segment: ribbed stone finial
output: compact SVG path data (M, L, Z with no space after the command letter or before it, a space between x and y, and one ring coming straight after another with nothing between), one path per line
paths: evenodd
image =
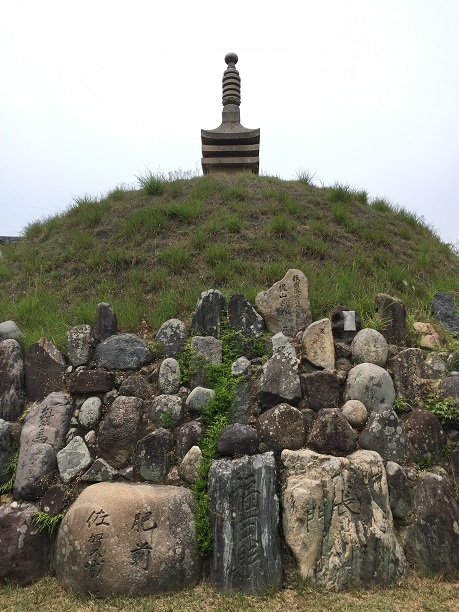
M238 60L237 54L231 52L225 55L225 61L228 66L224 73L222 81L223 85L223 91L222 100L223 106L231 104L239 106L241 102L241 97L240 93L241 89L241 80L239 76L239 73L235 67Z

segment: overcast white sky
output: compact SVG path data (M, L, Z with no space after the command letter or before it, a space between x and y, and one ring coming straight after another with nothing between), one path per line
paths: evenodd
M444 242L459 243L458 185L459 167L459 0L332 0L234 1L82 0L2 0L0 24L0 235L18 235L28 223L65 210L75 196L102 194L121 183L132 183L145 168L166 170L200 168L200 128L213 129L221 123L221 81L227 51L236 51L242 83L241 122L248 128L261 128L260 171L292 180L300 168L314 172L326 185L339 181L368 191L371 197L382 196L422 216L438 231Z

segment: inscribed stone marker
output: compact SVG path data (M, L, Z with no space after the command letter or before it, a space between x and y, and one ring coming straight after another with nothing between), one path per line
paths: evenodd
M209 474L209 492L211 519L214 547L211 562L211 580L216 589L223 592L242 592L256 594L281 586L281 563L278 530L278 500L275 487L276 479L275 465L273 453L269 452L261 455L247 456L237 460L229 460L225 459L213 461Z

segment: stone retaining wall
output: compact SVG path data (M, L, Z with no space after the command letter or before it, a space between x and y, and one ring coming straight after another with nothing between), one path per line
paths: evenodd
M133 334L117 333L116 315L108 303L99 304L94 327L82 324L69 330L65 355L44 337L22 355L20 329L12 322L0 323L0 485L5 492L0 497L0 580L27 584L52 570L70 590L98 595L155 593L187 587L200 579L206 516L214 544L208 556L211 582L219 591L257 594L291 584L296 576L333 590L389 584L405 577L410 569L459 576L458 430L443 428L435 415L425 408L428 395L448 399L451 410L459 412L458 356L435 345L428 350L410 346L403 303L382 293L375 299L386 325L383 330L361 329L361 316L346 305L336 306L328 319L312 320L307 279L300 270L289 270L284 278L256 297L257 310L239 293L227 299L216 289L201 294L189 331L180 320L170 319L147 341ZM225 360L228 338L240 351L225 376L233 395L225 415L219 407L220 390L212 387L212 367ZM57 536L38 531L39 520L57 525L63 514ZM217 444L213 461L208 460L210 439ZM19 455L15 473L10 472L17 447ZM209 469L207 498L204 477Z

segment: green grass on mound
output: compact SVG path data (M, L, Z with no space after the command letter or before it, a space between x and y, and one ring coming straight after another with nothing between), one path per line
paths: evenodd
M97 304L102 301L110 302L117 313L121 329L137 332L144 318L154 331L168 318L177 317L189 321L201 291L215 287L227 294L242 292L252 301L260 290L265 290L292 268L300 268L309 279L311 304L315 319L328 316L334 305L343 304L359 310L367 321L374 322L374 299L378 291L401 297L412 317L427 318L429 304L434 291L449 291L459 297L459 257L449 245L443 244L422 219L379 198L369 203L367 193L342 184L318 188L301 175L296 181L244 174L235 176L209 175L203 177L167 179L151 174L139 178L140 190L115 189L102 199L88 196L77 198L67 212L29 225L23 241L2 246L0 261L0 320L13 319L23 329L26 346L46 335L62 350L67 327L83 323L93 323Z

